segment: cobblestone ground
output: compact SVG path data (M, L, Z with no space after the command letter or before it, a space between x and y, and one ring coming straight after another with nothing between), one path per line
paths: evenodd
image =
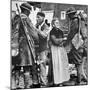
M75 65L69 65L70 69L71 77L69 81L65 82L64 83L57 86L55 85L56 86L52 85L54 86L45 86L48 87L54 87L67 86L74 86L78 84L76 84L77 76L77 72L74 66ZM12 87L13 89L16 87L14 79L14 77L12 77ZM81 85L87 85L87 80L86 82L83 78L80 84ZM23 88L22 84L23 85L24 85L22 81L23 81L22 78L20 83ZM27 90L25 89L14 89L16 90ZM48 65L47 67L47 75L48 73ZM42 87L42 86L41 85L41 87ZM45 88L45 87L44 86L44 88Z

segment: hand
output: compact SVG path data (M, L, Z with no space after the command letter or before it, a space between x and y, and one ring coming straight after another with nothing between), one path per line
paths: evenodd
M60 43L59 46L62 47L63 45L63 43Z
M67 40L66 36L64 39L63 37L63 40Z
M37 65L40 65L40 61L37 61Z

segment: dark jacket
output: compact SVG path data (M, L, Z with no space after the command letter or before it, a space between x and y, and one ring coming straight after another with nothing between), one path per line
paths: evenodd
M59 40L62 39L64 37L63 32L63 31L57 28L53 27L50 33L50 41L51 41L53 45L60 46L62 44L63 46L63 40ZM54 38L51 37L54 36Z
M47 40L49 29L48 25L45 23L43 23L42 27L41 25L41 30L43 33L47 33L47 36L45 37L41 36L43 35L38 34L39 36L39 52L41 52L47 50Z
M77 33L78 33L79 29L79 18L78 17L74 17L70 22L71 23L70 26L70 31L68 35L66 43L65 42L66 45L70 45L71 49L69 53L68 54L69 62L77 65L81 63L83 61L81 60L82 58L79 52L78 53L78 49L77 51L76 49L72 43L72 40Z
M16 63L21 66L33 65L35 56L35 53L34 40L38 40L38 35L34 27L33 26L33 25L30 20L25 14L21 14L22 22L19 16L16 16L16 18L15 22L18 26L17 30L18 29L19 36L18 37L19 49L20 61L21 59L20 63ZM29 47L29 46L26 35L25 34L24 30L26 30L27 35L29 39L29 42L31 47Z

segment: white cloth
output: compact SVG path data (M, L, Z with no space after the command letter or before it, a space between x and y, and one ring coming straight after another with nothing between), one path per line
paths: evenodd
M54 83L57 84L63 83L64 81L68 81L70 78L69 67L67 54L64 48L62 47L60 47L52 45L51 47L52 59L53 69Z

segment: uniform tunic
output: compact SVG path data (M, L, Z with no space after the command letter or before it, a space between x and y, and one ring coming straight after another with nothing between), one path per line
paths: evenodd
M19 53L19 61L18 63L18 59L14 60L16 63L15 62L16 66L24 66L25 74L24 72L25 77L25 79L24 77L25 81L26 87L31 85L33 82L33 84L37 84L38 82L37 71L35 63L35 56L36 56L35 52L35 48L34 46L35 40L38 41L38 35L36 31L36 30L31 22L31 21L25 14L21 14L21 19L20 16L16 15L14 23L15 29L13 29L18 31L18 34L17 39L19 46L18 45ZM28 42L27 40L27 39L24 31L26 31L28 39L30 40ZM30 43L30 47L29 48L29 44L27 43ZM15 27L18 26L17 28ZM22 22L21 20L22 18Z
M72 43L72 40L74 37L79 31L79 18L77 17L75 17L71 20L70 31L67 38L67 43L66 41L67 45L71 45L71 49L68 55L69 59L69 61L70 63L78 65L81 64L82 60L80 59L82 58L80 54L77 49L76 49ZM81 32L81 31L80 30L80 32Z

